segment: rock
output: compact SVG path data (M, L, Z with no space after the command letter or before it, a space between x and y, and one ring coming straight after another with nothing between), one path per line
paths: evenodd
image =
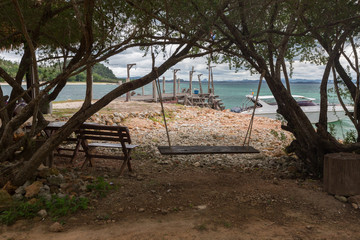
M11 206L12 202L12 198L10 194L5 190L1 189L0 192L0 210L4 210L9 207Z
M204 210L208 207L205 205L199 205L195 207L197 208L196 209L200 210Z
M12 195L12 199L15 201L19 201L23 199L24 198L23 194L18 193L14 193L16 194Z
M31 183L28 179L24 184L23 187L26 188L26 187L31 185Z
M57 175L52 175L47 178L47 180L50 185L54 185L59 186L63 183L64 179L63 175L59 174Z
M36 170L41 171L45 169L48 169L48 167L43 165L42 163L38 168L38 169Z
M11 193L16 192L14 191L18 188L17 187L12 185L10 181L8 181L3 187L2 189L8 191L6 192Z
M51 192L39 192L38 195L39 197L43 198L47 201L50 201L52 198L51 194L49 193Z
M340 201L346 203L348 201L346 197L337 195L335 195L335 198Z
M67 195L63 193L59 193L57 194L58 198L66 198L67 196Z
M27 192L26 191L24 186L21 186L19 187L15 190L16 195L17 194L19 194L23 195Z
M113 122L118 123L122 122L121 121L121 118L119 117L114 117Z
M41 218L45 218L47 215L47 211L44 209L40 209L42 210L38 211L37 215L38 213L38 217L39 215Z
M145 212L145 209L143 208L139 208L138 212Z
M31 198L35 196L39 193L41 188L43 185L43 183L39 181L36 181L34 182L30 185L25 188L26 192L25 197L27 198Z
M193 166L198 167L201 165L200 162L195 162L193 165Z
M50 226L49 229L50 232L62 232L64 230L63 226L58 222L56 222Z
M360 203L360 195L354 195L356 196L352 196L348 198L348 200L350 203L354 203L358 205L359 207Z
M358 204L352 203L351 204L354 209L358 209L359 208Z
M39 200L35 198L31 198L27 203L32 205L37 203L38 201Z

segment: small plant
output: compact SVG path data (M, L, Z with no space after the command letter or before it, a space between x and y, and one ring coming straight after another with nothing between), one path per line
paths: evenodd
M232 227L231 223L225 221L223 224L225 228L231 228Z
M64 198L60 198L53 194L51 201L47 201L43 199L39 199L33 203L25 202L21 201L15 202L13 206L9 209L0 213L0 222L8 225L13 223L17 220L23 218L32 218L36 216L38 212L42 209L46 209L49 215L53 219L57 219L70 213L73 213L79 210L87 209L88 199L84 198L70 198L68 197Z
M277 130L271 129L270 132L272 135L281 141L285 141L287 139L286 135L282 132L281 131L279 136L279 132L275 131Z
M279 137L279 135L277 131L273 129L272 130L271 128L270 133L277 138Z
M357 135L355 130L351 130L345 133L344 142L346 144L355 143L356 141L356 135Z
M328 132L333 136L337 135L336 134L335 125L333 124L328 124Z
M96 195L102 198L106 196L111 189L113 189L114 186L105 181L103 177L99 177L93 182L95 183L87 185L87 189L90 191L94 191Z
M45 201L45 206L48 211L49 215L54 219L65 216L70 213L73 213L79 210L82 210L87 209L88 203L88 199L86 198L71 198L67 196L64 198L60 198L55 195L54 195L50 201Z
M195 229L197 229L199 231L207 231L208 229L206 225L205 224L201 224L196 226L195 225Z
M25 202L19 201L20 202L15 202L13 206L8 210L4 211L0 214L0 222L5 224L8 225L14 223L17 219L24 218L33 218L41 208L41 201L37 201L34 203Z

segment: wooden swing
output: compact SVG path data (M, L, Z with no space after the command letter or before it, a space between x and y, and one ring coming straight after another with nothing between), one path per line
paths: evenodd
M260 151L251 146L249 146L251 133L252 129L255 110L258 99L259 94L262 80L265 74L265 70L261 75L260 79L257 94L254 105L253 112L251 118L244 141L242 146L205 146L201 145L193 146L172 146L169 135L163 104L161 91L160 87L159 78L155 79L156 86L160 101L164 123L167 135L168 142L168 146L158 146L158 149L161 155L181 155L204 154L241 154L260 153Z

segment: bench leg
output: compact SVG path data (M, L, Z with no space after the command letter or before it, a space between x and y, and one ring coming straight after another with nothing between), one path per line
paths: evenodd
M127 162L128 169L131 173L133 171L132 168L131 163L130 159L131 161L131 157L129 157L129 160Z
M93 158L89 157L86 157L86 158L83 163L81 167L82 169L86 163L87 162L89 162L89 166L92 167L93 165L91 159Z
M74 150L74 152L70 161L70 163L74 163L73 162L79 150L81 144L81 140L78 140L78 141Z
M120 170L120 174L118 175L121 175L122 174L124 170L126 165L127 165L129 161L129 157L127 160L126 158L121 166Z

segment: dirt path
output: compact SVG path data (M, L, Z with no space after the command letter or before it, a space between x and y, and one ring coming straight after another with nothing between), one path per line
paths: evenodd
M126 172L122 177L118 175L119 163L108 160L96 160L94 168L86 168L80 172L60 158L55 158L55 165L61 170L87 176L101 176L116 186L105 198L92 199L88 210L58 220L63 226L63 232L50 232L49 227L55 222L50 219L21 220L10 226L0 226L0 240L47 240L51 239L62 240L83 239L88 240L121 239L249 239L305 239L330 240L344 239L355 240L360 239L360 209L355 210L350 204L341 202L324 192L320 181L303 178L301 166L289 164L282 150L287 141L283 139L278 122L261 118L256 120L253 138L257 148L262 152L260 156L250 155L205 155L167 158L156 153L156 145L165 141L165 133L157 116L151 118L138 116L134 118L126 118L124 124L130 128L134 142L141 146L133 154L133 167L136 171L130 174ZM248 118L240 115L203 109L203 110L185 108L175 109L176 105L169 105L168 108L174 108L173 119L169 122L172 138L177 144L202 143L213 145L224 142L231 145L245 134ZM106 111L111 112L137 112L159 111L159 104L154 104L114 102ZM80 107L67 103L53 107L63 109L67 107L71 109ZM85 159L80 155L78 161Z
M323 191L320 182L311 180L291 179L279 179L276 172L256 170L247 173L240 168L198 168L181 164L173 165L157 165L151 161L135 162L136 174L125 175L119 178L113 170L104 171L101 167L102 174L109 175L109 180L117 184L118 188L105 198L92 201L91 209L63 219L65 231L58 233L49 232L49 227L53 222L48 219L44 221L20 221L9 227L2 227L0 239L64 239L68 240L77 239L97 240L104 239L320 239L360 239L359 223L360 217L360 212L354 209L348 204L341 203ZM93 170L87 174L100 174L97 170Z

